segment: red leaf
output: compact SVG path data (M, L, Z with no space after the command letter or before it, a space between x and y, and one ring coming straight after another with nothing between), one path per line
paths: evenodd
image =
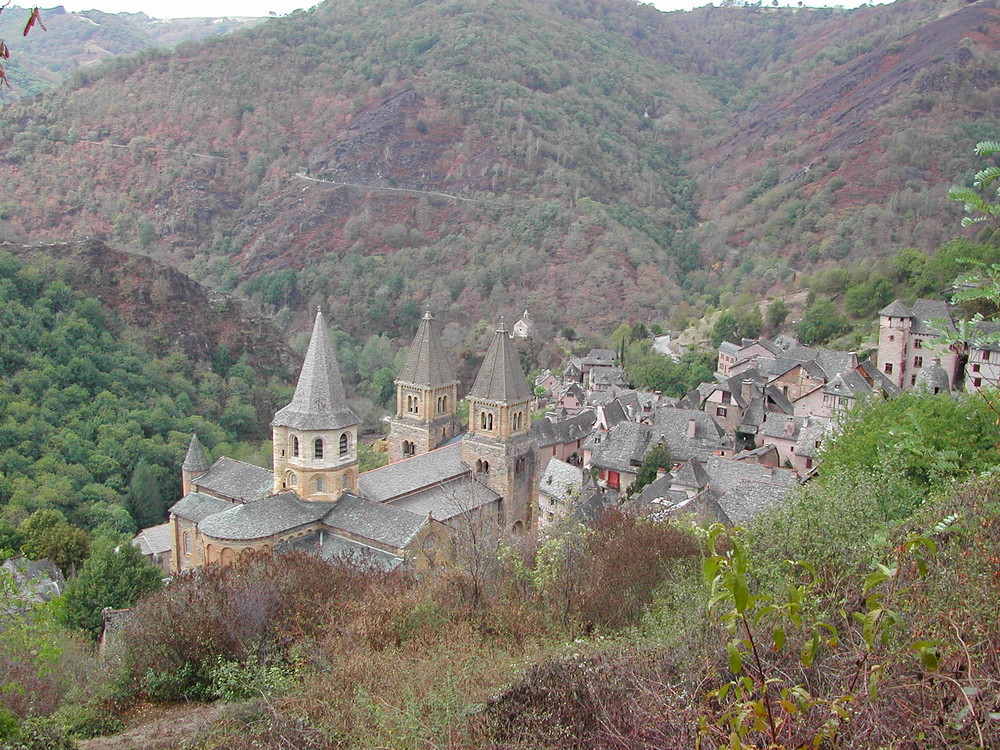
M36 23L44 30L47 30L44 24L41 20L40 11L38 7L34 7L24 29L23 34L25 37Z

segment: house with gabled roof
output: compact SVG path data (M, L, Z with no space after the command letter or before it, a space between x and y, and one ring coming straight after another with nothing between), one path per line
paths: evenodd
M983 321L975 325L976 336L968 344L968 357L965 367L965 387L968 392L975 392L981 389L995 389L1000 387L1000 322L988 321Z

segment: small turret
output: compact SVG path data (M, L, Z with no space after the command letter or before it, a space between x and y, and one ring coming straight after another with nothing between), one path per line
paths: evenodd
M186 497L194 488L196 479L204 474L210 467L196 434L192 434L188 449L182 465L182 494Z

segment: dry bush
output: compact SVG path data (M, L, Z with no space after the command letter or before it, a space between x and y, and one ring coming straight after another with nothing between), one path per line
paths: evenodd
M338 609L361 595L376 581L384 579L387 575L344 562L329 563L304 553L276 556L264 552L242 556L237 564L229 566L210 566L178 578L174 583L137 605L122 640L127 644L124 662L123 686L126 697L139 695L158 700L206 698L210 667L220 659L238 662L250 658L265 661L283 661L294 642L316 635L322 628L336 626Z

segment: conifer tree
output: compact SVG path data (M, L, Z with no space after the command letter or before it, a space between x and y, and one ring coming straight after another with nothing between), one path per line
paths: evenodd
M164 505L158 482L154 471L150 464L144 459L140 459L137 463L130 482L126 500L128 509L138 528L142 529L162 523L164 519Z

